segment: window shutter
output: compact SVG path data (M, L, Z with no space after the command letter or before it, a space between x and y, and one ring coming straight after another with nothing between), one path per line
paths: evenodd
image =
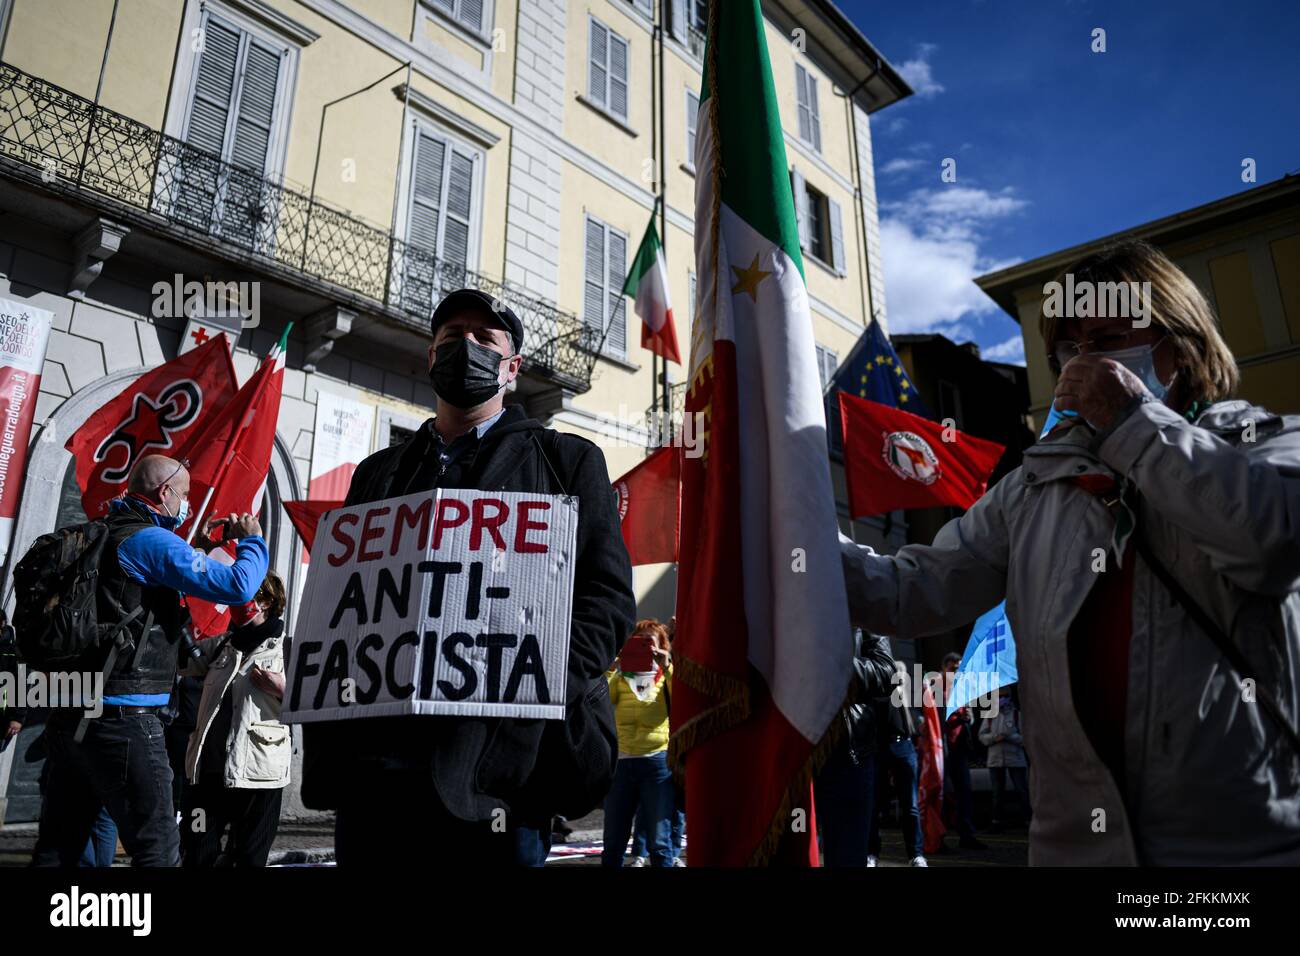
M432 0L435 6L450 15L454 15L455 9L455 5L454 0Z
M584 303L583 322L598 331L603 330L605 323L605 298L604 294L605 282L604 227L589 218L586 222Z
M798 125L798 132L801 139L810 143L812 139L811 124L811 112L808 98L807 73L801 65L796 64L796 94Z
M460 11L458 17L460 21L476 33L481 33L483 29L483 0L460 0Z
M670 35L680 43L686 43L686 21L688 0L670 0Z
M463 269L468 266L474 161L472 157L453 149L451 153L446 199L444 206L444 233L440 257L448 264ZM459 285L461 280L456 277L456 281Z
M808 250L810 245L810 215L808 194L804 178L797 169L791 168L791 181L801 249Z
M281 63L281 54L256 42L249 42L240 92L231 157L232 162L260 174L265 173Z
M845 254L842 229L842 217L841 208L838 203L828 197L827 201L829 210L829 214L831 238L832 266L839 275L846 275Z
M805 73L807 84L807 97L811 135L809 139L816 151L821 151L820 121L816 79L810 74Z
M608 72L607 68L608 46L609 35L607 29L593 20L590 24L589 63L589 96L594 103L605 107L607 101Z
M646 16L653 17L653 0L635 0L635 4Z
M412 245L420 247L433 254L437 255L444 172L445 144L440 140L421 132L417 137L412 181L410 217L407 232L407 241Z
M699 100L695 93L687 91L687 153L686 162L694 166L695 161Z
M625 299L622 289L627 277L627 269L626 238L612 229L607 229L608 261L608 286L610 325L607 340L607 350L621 356L626 353Z
M616 115L626 119L628 110L628 46L626 40L611 33L608 38L609 46L609 95L608 108Z
M203 49L198 58L196 82L186 138L188 143L197 148L219 155L223 153L230 107L234 92L235 74L241 35L209 17L203 29Z

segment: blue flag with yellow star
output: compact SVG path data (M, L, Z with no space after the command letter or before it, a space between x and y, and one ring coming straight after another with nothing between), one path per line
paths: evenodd
M873 321L833 380L833 385L840 390L856 396L927 417L932 417L917 393L900 359L877 321Z

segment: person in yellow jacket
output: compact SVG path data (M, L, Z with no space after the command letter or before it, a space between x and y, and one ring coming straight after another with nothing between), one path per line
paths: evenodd
M637 622L631 638L607 676L619 742L619 757L612 786L605 800L602 865L621 868L635 818L639 812L647 833L650 866L673 867L670 833L674 801L672 778L667 761L672 670L667 628L657 620L647 619ZM649 641L651 664L635 661L628 647Z

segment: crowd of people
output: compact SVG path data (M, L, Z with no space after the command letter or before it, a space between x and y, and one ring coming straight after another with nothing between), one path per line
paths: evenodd
M1169 259L1143 243L1124 243L1073 265L1073 282L1143 284L1149 313L1144 324L1124 315L1041 319L1041 329L1058 382L1054 406L1066 419L1025 454L1025 461L934 538L887 556L841 539L849 618L859 631L854 675L859 693L815 782L824 856L829 866L875 866L881 857L880 821L891 798L897 802L907 862L923 867L952 826L959 851L977 849L971 767L982 752L991 782L994 832L1010 824L1009 794L1026 806L1033 763L1031 865L1291 864L1300 859L1300 736L1295 727L1300 590L1300 422L1231 398L1239 373L1205 296ZM352 476L348 506L447 487L567 495L579 501L564 720L462 715L433 720L413 715L304 723L303 803L336 813L335 850L339 865L384 865L398 854L484 866L543 865L559 814L575 820L604 803L604 865L621 866L630 840L632 865L683 866L686 839L680 783L666 759L671 730L673 622L637 621L630 565L602 452L593 442L545 428L502 397L522 366L523 325L509 308L468 288L446 296L433 314L429 360L438 413L408 440L367 457ZM96 589L101 624L131 636L130 653L108 657L103 714L88 720L72 708L51 713L40 746L47 756L37 863L71 866L105 858L111 827L137 865L264 863L288 772L289 732L277 721L284 684L283 584L268 570L267 546L251 513L223 518L224 537L238 542L233 563L198 565L194 548L174 532L188 517L189 476L182 462L150 454L134 464L125 494L113 501ZM899 671L884 637L925 638L967 626L1002 599L1016 640L1021 683L1000 692L996 708L947 707L956 655L922 689L892 695ZM230 633L190 647L183 595L231 607ZM22 716L9 715L2 732L11 741Z

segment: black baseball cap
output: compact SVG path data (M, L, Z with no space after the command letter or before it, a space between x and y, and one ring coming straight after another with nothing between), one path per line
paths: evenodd
M479 289L471 288L462 288L446 295L434 310L431 322L431 331L435 336L440 324L465 311L472 310L485 312L512 336L515 354L521 353L524 336L522 321L505 302Z

